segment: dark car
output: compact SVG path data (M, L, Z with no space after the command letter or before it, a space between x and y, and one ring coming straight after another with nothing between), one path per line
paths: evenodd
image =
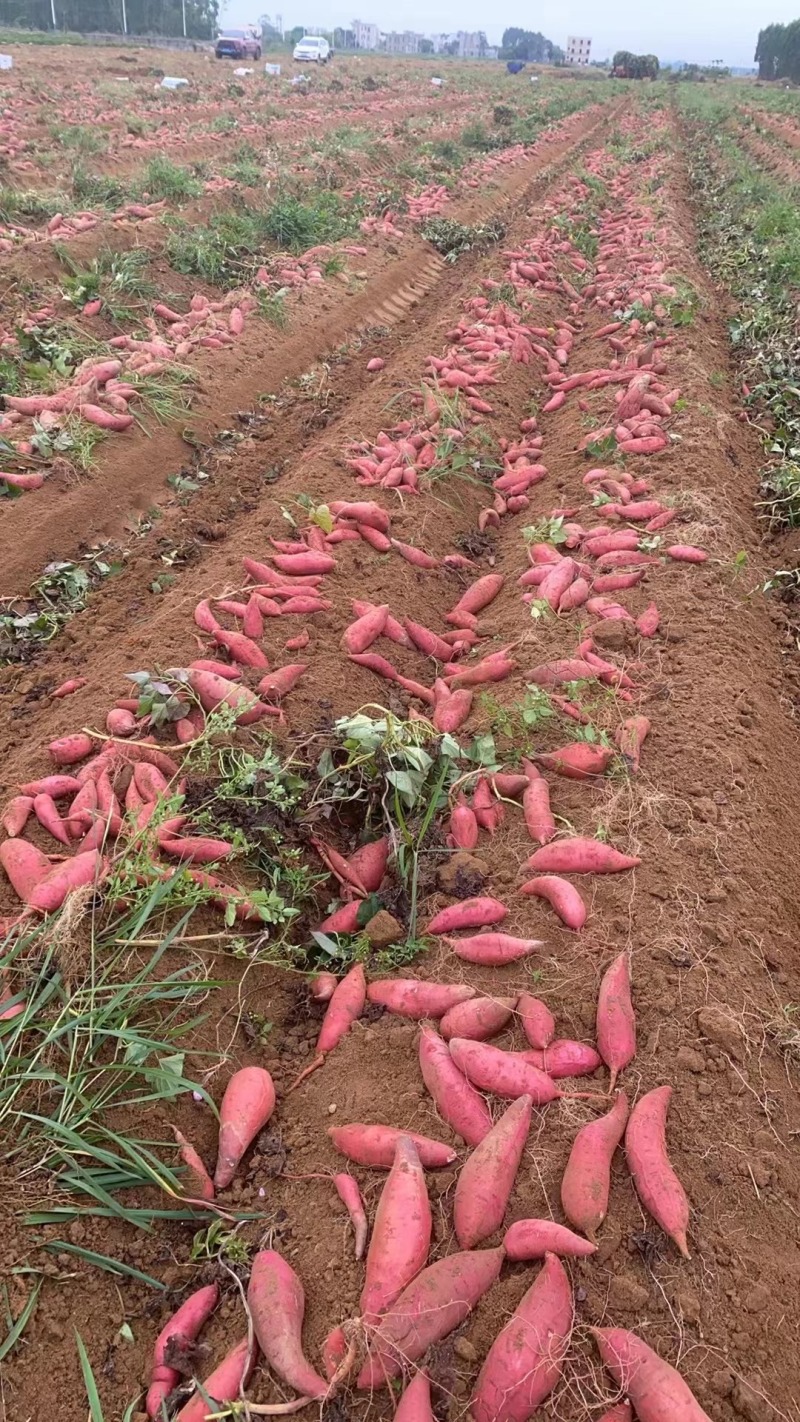
M215 55L218 59L225 58L240 60L251 58L256 60L260 59L262 51L260 40L251 33L244 30L234 29L226 29L219 34L215 48Z

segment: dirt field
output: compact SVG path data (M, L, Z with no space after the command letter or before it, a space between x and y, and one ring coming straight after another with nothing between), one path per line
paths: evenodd
M425 1174L433 1215L430 1262L458 1250L452 1211L458 1171L471 1150L421 1080L418 1022L367 1003L320 1068L289 1092L314 1055L324 1005L309 994L318 970L464 984L492 1000L535 993L554 1013L557 1038L595 1044L599 983L621 953L630 968L637 1048L618 1080L629 1101L671 1085L666 1147L689 1202L688 1259L636 1196L623 1143L612 1159L609 1207L591 1258L565 1260L575 1313L569 1340L551 1341L552 1389L528 1415L585 1422L639 1387L603 1371L590 1327L631 1329L677 1369L714 1422L800 1420L794 1299L800 1282L798 1131L798 659L790 605L764 596L764 584L797 556L791 530L766 540L755 506L765 453L728 341L734 300L699 260L693 130L667 92L505 74L501 66L449 65L440 91L431 65L338 59L301 93L196 56L17 49L0 110L0 360L5 497L0 500L0 732L5 800L37 778L95 765L96 802L59 845L40 798L14 835L52 858L98 848L83 885L45 917L0 877L7 1012L1 1020L6 1345L0 1343L1 1417L23 1422L51 1414L55 1371L62 1422L141 1418L155 1337L190 1291L216 1281L222 1298L197 1347L178 1351L185 1382L168 1419L249 1327L244 1295L255 1252L277 1249L305 1287L304 1352L316 1370L330 1329L358 1317L365 1270L330 1175L348 1168L326 1131L347 1122L385 1123L448 1143L456 1163ZM566 873L589 913L577 933L541 898L519 893L538 842L519 803L506 796L499 825L489 779L567 744L608 753L588 781L568 778L545 763L554 848L578 835L637 859L624 873ZM477 1247L498 1246L511 1222L532 1217L567 1223L559 1189L576 1131L611 1106L606 1062L555 1083L572 1095L537 1108L502 1224ZM487 1350L538 1276L539 1262L509 1262L472 1311L407 1368L425 1367L438 1422L466 1417ZM170 1129L177 1125L212 1169L221 1096L235 1070L249 1064L272 1074L278 1105L213 1210L192 1205ZM200 657L226 661L251 691L276 667L305 664L277 718L239 727L173 673ZM508 909L498 930L540 944L505 967L472 963L426 926L439 909L483 893ZM370 646L407 684L350 659L341 640L365 601L437 633L478 633L443 665L388 621ZM126 739L89 761L125 725L106 714L137 692L129 675L145 672L124 733L156 741L182 769L146 803ZM389 1418L401 1389L357 1389L355 1370L300 1416ZM297 1394L262 1358L244 1395L213 1415L254 1418ZM314 839L345 857L386 835L392 852L378 883L347 887L348 864L321 858ZM445 735L446 684L491 656L462 723ZM286 543L320 569L302 610L286 613ZM454 859L452 810L460 801L479 809L488 794L471 857ZM216 856L170 877L183 837L225 840ZM74 767L54 765L49 743L87 729L94 742ZM451 611L485 574L504 578L475 618ZM318 934L326 915L369 892L350 933ZM386 1173L351 1164L372 1223ZM650 722L638 769L619 749L632 716ZM528 1047L517 1007L493 1045L517 1052ZM561 593L521 575L570 559ZM189 94L156 91L160 70L191 78ZM355 499L383 509L360 521L335 506ZM603 554L587 534L637 532ZM511 1098L485 1093L494 1121ZM60 830L75 788L56 800Z

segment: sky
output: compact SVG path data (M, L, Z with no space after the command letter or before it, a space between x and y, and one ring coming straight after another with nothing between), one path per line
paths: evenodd
M430 9L419 0L359 0L354 11L346 7L346 0L284 0L281 12L285 30L300 23L310 30L349 24L354 17L378 24L382 30L414 30L424 34L484 29L490 43L499 43L504 28L514 26L539 31L563 48L567 35L592 37L592 56L602 60L620 49L657 55L662 61L681 60L706 64L718 60L733 66L751 66L759 29L770 22L786 22L797 18L798 0L720 0L673 0L667 5L643 5L637 0L609 0L601 7L593 0L544 0L534 8L523 0L504 0L503 6L487 7L484 0L433 0ZM221 19L234 26L257 21L263 0L221 0ZM502 18L493 24L487 9Z

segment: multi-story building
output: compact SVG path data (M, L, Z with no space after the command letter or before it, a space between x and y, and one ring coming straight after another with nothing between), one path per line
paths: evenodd
M567 65L587 66L590 62L591 38L569 36L567 40L565 57Z
M462 32L457 33L458 45L458 55L462 58L480 58L484 57L487 46L486 35L482 32Z
M375 24L354 19L351 26L354 37L355 48L365 50L377 50L380 42L380 36L379 27Z
M403 54L415 54L419 52L422 36L414 32L407 31L403 32L390 32L382 36L382 46L388 53Z

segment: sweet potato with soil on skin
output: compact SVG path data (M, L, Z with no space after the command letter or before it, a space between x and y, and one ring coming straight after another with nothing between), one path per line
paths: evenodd
M623 872L637 867L641 862L639 857L624 854L604 842L589 837L575 836L570 838L552 842L536 851L526 862L525 867L559 874L563 873L594 874Z
M525 674L526 679L545 687L551 687L575 681L596 680L596 670L583 658L567 658L537 665Z
M336 561L331 555L308 550L290 554L276 554L272 556L272 561L279 572L290 577L314 575L331 573L336 568Z
M544 778L530 761L523 760L523 768L528 779L528 785L523 793L522 802L524 816L529 835L536 842L543 845L552 840L556 833L556 825L550 806L549 786Z
M633 1422L633 1416L630 1404L626 1400L617 1404L603 1414L596 1422Z
M535 1106L541 1106L560 1098L563 1094L546 1074L527 1061L524 1054L504 1051L487 1043L454 1038L449 1043L450 1054L455 1065L471 1084L481 1092L490 1092L505 1099L515 1100L522 1095L530 1095Z
M504 1236L503 1243L508 1258L514 1261L526 1261L543 1258L546 1252L565 1257L588 1257L597 1251L597 1245L577 1235L566 1227L547 1219L528 1218L518 1221L511 1225Z
M467 588L449 615L444 619L450 621L453 614L466 612L470 614L476 614L492 603L503 587L505 580L503 574L491 573L485 575L477 580Z
M181 1373L167 1363L169 1341L174 1338L181 1348L195 1341L216 1306L219 1296L219 1286L213 1283L193 1292L176 1311L162 1330L155 1343L150 1385L146 1396L145 1409L147 1417L151 1419L160 1419L162 1415L162 1405L181 1380Z
M400 1398L394 1414L394 1422L436 1422L431 1403L430 1381L423 1371L419 1369L405 1388Z
M365 1323L374 1324L426 1264L431 1239L432 1217L423 1170L413 1140L402 1135L397 1141L394 1161L382 1191L374 1219L360 1302L361 1315Z
M442 662L450 661L452 654L452 647L440 637L421 624L417 623L406 617L403 621L404 628L413 643L424 655L432 657Z
M373 1342L369 1357L357 1379L358 1389L371 1389L386 1386L407 1367L422 1357L429 1347L451 1333L464 1321L478 1301L498 1278L505 1257L502 1249L457 1252L440 1259L421 1272L406 1288L382 1319Z
M527 1050L519 1054L555 1080L570 1077L590 1075L602 1065L600 1054L590 1045L566 1039L555 1039L544 1049Z
M610 1174L613 1155L622 1138L628 1118L628 1101L624 1093L620 1092L611 1110L580 1129L576 1135L562 1180L560 1190L562 1206L567 1219L593 1243L607 1212L610 1190Z
M404 1135L408 1136L414 1143L422 1165L427 1169L436 1169L448 1167L456 1158L456 1153L450 1146L415 1132L377 1124L350 1123L346 1125L329 1127L327 1132L337 1150L355 1163L377 1169L389 1169L393 1165L397 1140Z
M454 691L488 683L494 683L506 679L517 666L517 662L511 658L496 654L471 667L466 668L452 675L449 680L450 689Z
M475 996L476 989L466 984L444 984L416 979L379 979L369 984L366 995L369 1002L383 1007L391 1013L416 1019L441 1017L452 1007Z
M470 1155L459 1172L453 1203L454 1226L458 1243L462 1249L471 1249L494 1233L502 1224L530 1129L533 1102L530 1095L522 1095L509 1107Z
M388 603L376 606L348 626L342 636L340 645L346 653L360 654L366 651L383 632L389 611Z
M555 1035L555 1019L543 1001L528 993L522 993L517 1001L517 1012L526 1037L532 1048L542 1050L548 1047Z
M619 1073L634 1059L636 1051L636 1036L635 1017L631 999L630 965L627 952L623 952L612 963L606 971L601 983L598 998L596 1021L596 1034L600 1055L610 1071L609 1092L613 1091Z
M96 848L80 853L53 869L32 888L28 901L31 907L43 912L55 912L61 907L68 894L75 889L98 883L103 861Z
M660 615L657 607L653 602L636 618L636 626L641 636L648 638L654 636L658 630L660 623Z
M81 782L77 777L53 774L27 782L20 787L21 794L33 797L39 794L47 794L55 800L75 794L80 788Z
M28 903L33 889L53 870L50 860L28 840L12 837L0 843L0 863L15 892L24 902Z
M270 1118L275 1108L275 1089L269 1072L259 1066L249 1066L236 1071L228 1083L221 1102L218 1153L214 1176L215 1189L224 1189L230 1184L241 1160L252 1142Z
M356 875L368 894L378 891L385 876L392 844L387 835L364 844L350 856L348 862L352 873Z
M443 733L451 733L459 729L468 718L472 707L473 693L470 689L466 688L450 693L443 682L436 681L434 691L436 699L431 719L436 729ZM442 687L448 691L447 698L439 689L438 696L436 689Z
M49 744L48 749L51 757L57 765L74 765L91 754L95 746L93 738L85 733L80 732L58 738Z
M459 939L448 937L444 940L450 945L457 956L466 961L483 965L498 966L514 962L535 952L544 946L543 940L525 939L502 933L489 932L472 935Z
M626 1130L625 1143L627 1161L640 1201L651 1216L675 1243L684 1258L689 1258L687 1239L689 1208L687 1196L668 1158L666 1144L666 1118L672 1094L671 1086L663 1086L649 1092L639 1100L631 1113Z
M451 812L448 824L447 842L449 848L470 850L475 848L478 842L479 834L479 826L474 812L468 805L462 793L459 797L458 803Z
M626 719L617 729L615 733L615 740L626 764L633 773L637 773L640 767L640 757L643 744L651 728L651 724L648 718L644 716L638 715Z
M363 1257L368 1234L368 1223L360 1191L357 1183L353 1177L346 1173L336 1173L332 1178L338 1195L347 1208L354 1230L355 1257L358 1262Z
M499 923L508 916L508 909L497 900L489 896L481 896L460 901L443 909L431 919L424 931L429 934L449 933L465 929L484 927Z
M469 1408L473 1422L528 1422L561 1378L573 1323L573 1303L571 1285L563 1266L555 1255L548 1253L537 1277L491 1346L478 1378Z
M268 701L279 700L291 691L308 668L308 663L297 663L275 669L260 680L258 684L259 696Z
M230 1352L202 1384L202 1393L198 1391L177 1415L174 1422L203 1422L222 1409L221 1404L236 1401L240 1398L254 1368L258 1351L255 1343L251 1346L248 1338L243 1338ZM206 1398L211 1399L211 1405L207 1402Z
M431 1028L423 1028L420 1035L419 1058L423 1081L441 1116L468 1145L476 1146L492 1128L492 1119L484 1099L466 1078L455 1062L445 1041Z
M577 932L584 926L587 916L587 909L579 892L568 880L556 875L541 875L523 884L519 892L542 898L549 903L566 927Z
M174 1125L172 1129L179 1149L179 1157L187 1172L188 1187L185 1192L187 1197L212 1201L215 1197L214 1183L196 1149Z
M477 779L474 789L472 804L474 813L479 826L484 829L492 836L503 821L505 811L502 804L498 804L487 779L482 776Z
M363 1011L366 999L366 982L363 966L357 963L339 983L331 999L317 1039L316 1048L317 1055L324 1055L334 1049Z
M262 1250L253 1260L247 1298L258 1343L271 1369L281 1380L303 1396L317 1398L325 1395L329 1386L313 1369L303 1354L301 1337L305 1303L303 1286L298 1276L288 1263L274 1250Z
M78 691L88 684L86 678L79 677L67 680L51 693L53 699L61 699Z
M336 910L319 924L320 931L327 933L355 933L358 928L358 916L361 905L361 900L355 899Z
M387 534L390 526L390 515L376 503L372 501L358 501L354 502L336 501L329 505L331 511L337 519L347 519L372 527Z
M204 711L210 712L223 704L237 712L237 724L248 725L260 719L265 709L257 697L248 687L233 683L210 672L194 670L189 673L189 685L197 696Z
M598 777L603 775L614 756L614 752L612 748L581 741L565 745L551 752L537 753L533 758L545 768L568 778L581 781Z
M456 1036L476 1040L485 1040L499 1034L511 1021L516 1001L514 997L495 998L477 997L449 1009L440 1020L439 1029L443 1038L447 1041Z
M5 807L0 822L7 835L11 838L19 837L26 824L34 804L34 797L26 795L19 795L12 798Z
M233 852L233 845L226 841L199 836L191 837L179 837L159 834L159 846L162 852L185 863L210 863L230 857Z
M329 1001L339 981L334 974L326 972L320 972L313 977L309 983L311 995L316 1001Z
M635 1334L620 1328L591 1328L604 1364L616 1383L630 1398L638 1422L711 1422L709 1415L704 1411L679 1373Z
M707 561L709 555L706 551L690 545L672 545L665 550L666 556L675 561L685 562L698 564Z

